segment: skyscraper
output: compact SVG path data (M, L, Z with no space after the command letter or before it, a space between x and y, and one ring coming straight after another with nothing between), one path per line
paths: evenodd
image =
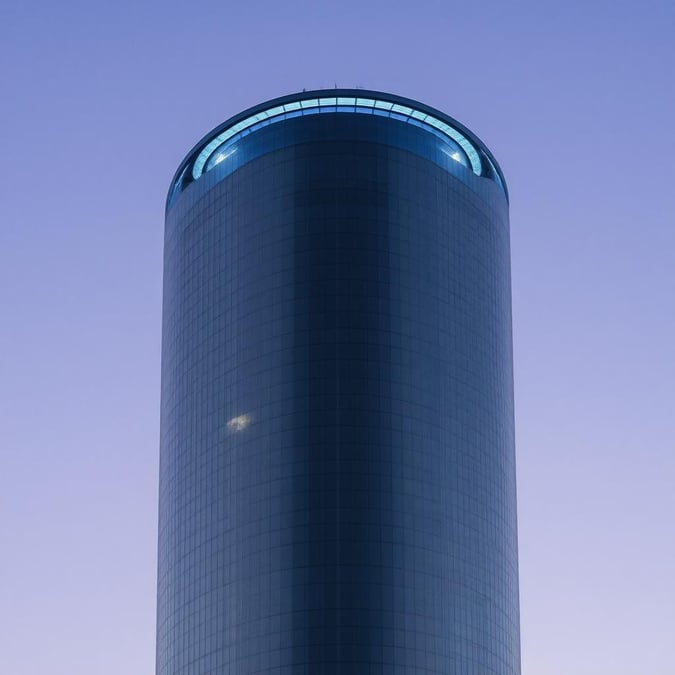
M157 675L420 675L515 675L520 673L508 201L505 182L494 158L474 134L445 114L415 101L364 89L303 92L266 102L231 118L200 141L181 164L169 191L165 232L157 652Z

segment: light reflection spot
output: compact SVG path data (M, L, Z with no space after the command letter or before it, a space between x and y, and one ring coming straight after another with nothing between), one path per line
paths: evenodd
M232 431L237 432L242 431L247 428L250 424L251 420L251 416L247 414L243 414L235 417L231 419L227 422L227 427Z

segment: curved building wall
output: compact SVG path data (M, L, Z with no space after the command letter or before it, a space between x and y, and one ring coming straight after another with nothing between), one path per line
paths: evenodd
M419 128L388 119L363 115L325 114L283 120L240 139L238 165L217 167L189 185L171 201L166 220L162 376L157 675L350 674L516 675L520 672L513 410L508 205L502 186L434 153L438 139Z

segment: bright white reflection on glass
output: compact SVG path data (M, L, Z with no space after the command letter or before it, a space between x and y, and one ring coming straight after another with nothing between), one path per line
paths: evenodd
M249 426L251 422L251 416L247 414L243 414L238 416L234 417L227 422L227 426L231 431L238 432L245 430Z
M464 165L466 164L464 157L456 150L442 149L444 153L454 160Z
M236 123L211 140L198 155L193 166L193 178L196 179L228 156L226 155L221 159L213 159L213 154L227 142L257 125L268 124L301 114L347 112L373 112L418 125L440 133L457 144L466 155L473 171L478 176L482 175L482 167L480 155L471 142L458 130L446 123L430 115L406 106L387 101L356 97L325 97L291 102L262 111ZM460 152L456 152L461 163L465 163Z
M224 149L215 153L209 160L204 171L208 171L225 160L236 152L236 147L226 150Z

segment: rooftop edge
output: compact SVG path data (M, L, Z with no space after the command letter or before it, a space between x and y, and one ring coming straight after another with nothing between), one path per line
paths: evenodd
M462 146L471 164L471 168L476 175L487 175L478 158L471 157L471 145L475 146L487 159L504 191L507 201L509 197L506 182L502 171L497 161L484 143L479 137L458 121L437 109L412 99L376 90L335 88L302 91L268 100L244 110L229 118L201 138L184 157L172 179L167 197L167 209L175 195L182 191L182 183L188 168L192 166L195 175L189 175L190 181L197 180L205 173L205 166L221 143L213 143L228 130L233 130L232 139L258 122L257 115L295 103L317 101L311 106L296 106L302 115L303 108L319 108L320 100L346 98L369 100L377 106L381 102L410 109L409 118L416 117L415 123L439 129L449 138ZM431 124L416 121L424 119L433 120ZM241 132L232 129L238 125L242 127ZM462 137L470 143L462 143ZM180 181L181 189L177 190Z

